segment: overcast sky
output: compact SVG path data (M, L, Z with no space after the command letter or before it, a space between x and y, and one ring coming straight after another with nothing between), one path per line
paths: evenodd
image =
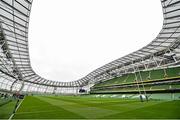
M160 0L34 0L33 2L29 28L29 41L31 64L36 73L47 79L59 81L71 81L79 79L83 77L95 69L103 65L138 49L144 46L154 39L159 32L162 26L162 19L163 21L162 10Z

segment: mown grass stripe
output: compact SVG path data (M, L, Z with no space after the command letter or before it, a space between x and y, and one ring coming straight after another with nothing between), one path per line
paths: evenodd
M51 103L55 105L60 106L65 109L72 112L80 115L85 117L86 118L98 118L102 117L106 115L111 115L109 114L117 113L117 111L101 108L93 106L81 104L81 100L79 103L71 101L72 102L68 101L59 99L54 99L51 97L52 98L44 97L38 97L41 99Z
M100 98L88 97L76 96L78 97L72 96L29 96L22 104L20 108L18 109L17 113L14 118L18 118L29 119L27 118L36 119L82 119L86 118L91 119L126 119L130 118L130 119L134 118L139 119L154 119L158 118L165 119L169 119L173 118L178 119L180 118L178 111L180 111L180 101L171 101L151 100L148 102L141 102L138 100L125 100L118 98ZM162 111L159 110L164 110Z
M176 119L180 118L180 113L179 115L180 107L180 101L164 101L162 102L161 102L157 104L152 105L138 108L134 110L125 111L120 114L118 113L119 114L115 114L108 116L105 117L107 118L113 118L117 117L115 118L130 119L158 119L156 118L161 119Z
M22 118L27 119L29 118L34 119L55 119L62 118L66 119L79 118L77 119L83 118L83 117L73 113L64 109L59 106L56 106L51 104L36 97L34 97L28 96L26 100L22 103L22 107L21 105L14 117L16 119ZM44 110L48 112L46 113L41 113L37 111L41 111ZM36 111L38 112L33 112ZM32 108L31 106L32 104ZM30 113L31 112L33 113Z
M60 101L65 101L67 102L79 104L80 105L78 106L83 105L87 106L85 110L83 110L88 112L89 107L93 107L109 110L110 113L108 113L101 115L96 115L96 118L106 118L106 116L109 116L113 114L114 113L119 114L123 114L123 112L136 110L137 109L142 108L144 107L153 105L158 104L164 101L151 101L151 103L150 104L145 102L145 103L140 102L136 100L126 100L118 99L114 99L113 104L111 104L110 100L109 102L105 102L105 105L102 101L98 101L100 100L98 99L97 98L98 104L93 104L92 101L88 101L86 98L85 101L81 97L80 101L78 98L74 97L74 99L69 97L54 97L50 96L52 97L45 97L47 98L56 99ZM86 117L86 113L82 113L85 115ZM103 99L101 100L107 100L105 99L107 98ZM96 112L95 108L94 111ZM100 104L98 103L101 102ZM91 117L90 115L89 117ZM66 107L67 109L67 106Z

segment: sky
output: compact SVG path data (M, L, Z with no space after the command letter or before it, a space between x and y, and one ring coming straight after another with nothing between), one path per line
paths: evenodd
M159 0L34 0L33 3L30 19L29 32L29 48L31 64L35 72L44 78L57 81L71 81L79 79L101 66L141 48L153 40L157 35L162 27L162 20L163 20L161 4Z

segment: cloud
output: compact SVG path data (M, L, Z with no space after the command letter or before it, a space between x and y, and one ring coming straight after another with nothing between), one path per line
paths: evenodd
M30 23L29 36L30 56L32 65L35 71L43 77L53 80L66 81L72 81L83 77L95 69L103 65L138 49L144 46L154 39L158 33L162 25L162 11L160 2L156 0L140 0L136 1L108 0L55 0L52 2L39 0L33 2Z

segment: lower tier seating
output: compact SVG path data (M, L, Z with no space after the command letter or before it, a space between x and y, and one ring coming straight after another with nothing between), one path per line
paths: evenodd
M104 93L108 92L110 93L115 92L113 93L118 92L116 93L121 92L125 92L123 93L130 92L137 92L141 91L139 92L143 91L142 92L146 91L144 92L153 91L159 91L170 90L179 89L180 91L180 83L176 84L178 85L169 85L167 84L163 85L147 86L146 85L142 86L143 85L139 86L130 87L116 88L107 88L93 89L92 88L91 93Z

